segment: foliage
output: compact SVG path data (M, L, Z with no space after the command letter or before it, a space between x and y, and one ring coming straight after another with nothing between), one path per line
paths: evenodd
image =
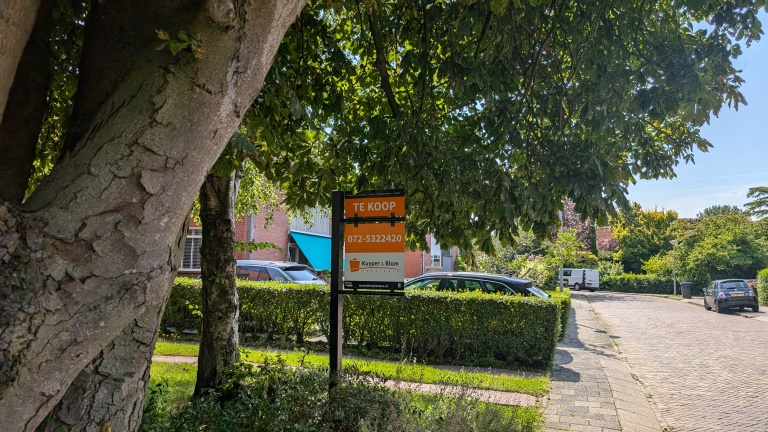
M227 388L231 389L227 396L213 392L190 403L175 403L164 400L165 390L157 391L156 383L166 377L153 371L150 401L158 402L146 405L142 431L193 431L197 430L228 431L274 430L287 431L414 431L437 430L451 432L472 430L495 431L535 431L541 423L542 416L537 407L510 407L485 403L474 400L472 390L466 390L458 395L443 394L427 395L386 388L380 378L353 372L342 376L338 385L329 396L327 369L305 368L290 368L278 361L270 361L258 367L245 363L230 370ZM168 390L179 385L174 376L168 380ZM195 366L186 366L190 369L188 377L194 373Z
M596 263L596 258L589 253L581 250L585 246L578 240L576 230L572 229L559 233L554 241L539 241L531 234L521 235L516 242L519 248L504 247L496 242L495 255L478 253L475 268L480 271L503 274L511 274L521 278L525 278L533 280L537 286L544 288L553 288L552 281L560 266L567 266L573 263L585 263L587 268Z
M552 290L547 292L554 301L559 303L560 317L561 328L559 336L559 340L562 340L566 334L570 320L571 304L571 291L565 287L563 292Z
M73 106L73 97L77 88L77 77L86 19L90 10L90 1L56 1L53 13L55 18L51 38L53 79L47 96L48 106L41 128L37 145L33 170L29 179L26 193L27 197L34 191L39 183L49 174L57 160L66 136L67 129Z
M570 200L566 200L562 214L562 229L566 231L574 229L577 237L582 244L583 249L595 255L597 254L597 242L595 225L594 221L588 219L584 219L574 211L574 203ZM592 266L583 266L587 268Z
M752 216L759 219L764 218L768 215L768 187L764 186L757 187L753 187L748 190L747 197L748 198L752 199L752 201L746 203L744 207L746 212Z
M726 215L733 214L738 215L744 212L737 206L725 205L713 205L706 208L700 212L696 214L696 219L703 219L709 217Z
M617 242L617 248L613 260L623 262L625 272L640 273L642 267L642 263L658 253L671 250L672 246L669 242L674 238L669 230L671 225L678 218L676 211L650 210L645 210L637 203L632 203L630 208L621 212L610 221L612 233Z
M665 278L654 275L624 274L619 276L611 276L601 277L601 290L606 291L635 293L652 294L673 294L673 280L670 278Z
M705 151L710 145L700 134L700 128L726 103L737 106L745 102L738 90L741 81L730 61L742 52L738 40L749 43L761 35L753 2L651 2L629 1L595 6L574 2L394 2L334 2L310 1L280 49L261 96L244 119L255 135L264 174L282 185L292 184L285 200L300 206L328 200L334 187L359 190L399 187L409 192L407 229L412 242L423 243L427 232L436 233L441 244L493 252L495 235L503 246L513 246L516 233L532 230L537 236L548 237L566 198L573 200L575 212L600 222L618 205L626 205L626 186L639 178L672 177L679 159L692 160L694 147ZM708 30L692 30L695 21L713 22Z
M729 278L753 278L758 270L768 266L768 224L764 221L753 221L745 214L730 214L721 216L715 216L692 222L681 222L674 226L675 235L681 242L677 245L679 279L694 281L697 286L707 286L712 279Z
M475 293L413 292L404 297L350 296L345 297L343 330L344 342L356 341L358 346L389 350L411 357L439 362L492 366L512 365L544 369L552 362L557 337L561 334L560 309L563 298L548 300L529 297ZM293 340L300 342L317 327L328 337L328 318L329 290L326 286L273 283L238 282L238 291L241 300L240 329L242 333L264 334L267 340L279 336L286 341ZM199 304L200 281L179 278L172 292L162 326L179 328L199 328L199 318L190 313L190 305Z
M666 253L653 256L643 263L642 268L646 274L653 275L665 278L672 278L674 270L673 255L671 252L667 251Z
M598 260L597 270L599 271L601 278L609 276L619 276L624 273L622 265L613 261L607 260Z
M360 360L350 356L344 356L342 365L345 370L362 372L385 378L413 382L467 386L476 389L486 389L522 393L537 396L545 395L549 389L549 380L545 375L530 377L526 377L515 374L503 374L487 372L485 368L463 368L459 371L412 362L407 359L398 363L390 361ZM297 350L292 352L283 350L278 351L267 349L259 350L240 348L241 358L257 363L273 362L278 357L286 366L297 367L319 367L328 366L329 354L313 354ZM156 345L154 355L197 356L199 352L199 345L195 343L165 342L161 340Z
M757 283L756 287L759 304L762 306L768 306L768 267L759 271L757 275Z
M590 252L586 251L576 251L574 259L572 261L568 261L564 263L563 267L578 268L596 268L598 264L598 259L595 255Z

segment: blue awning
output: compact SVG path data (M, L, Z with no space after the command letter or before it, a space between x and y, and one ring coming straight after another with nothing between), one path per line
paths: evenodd
M331 237L307 233L295 232L291 232L291 235L301 251L315 270L330 270L331 260Z

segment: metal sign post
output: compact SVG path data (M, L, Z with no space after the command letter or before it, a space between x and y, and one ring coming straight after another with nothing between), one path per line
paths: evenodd
M342 361L342 342L341 338L342 332L343 299L340 294L342 283L341 265L343 257L343 246L344 226L341 221L343 214L344 191L332 191L332 215L331 264L330 305L330 331L329 335L330 375L329 387L334 388L338 382L338 375L341 369Z
M342 367L342 348L343 294L403 296L404 290L405 195L403 190L385 190L351 195L341 191L332 191L331 287L330 298L330 332L329 336L330 364L330 377L329 388L333 389L338 383L338 377ZM342 275L342 262L344 266Z

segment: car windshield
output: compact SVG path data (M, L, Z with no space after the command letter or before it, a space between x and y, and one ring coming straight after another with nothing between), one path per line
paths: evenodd
M533 294L543 298L547 298L551 297L547 293L540 289L536 287L528 287L527 290Z
M311 272L305 268L301 267L292 267L284 269L285 273L294 281L306 281L319 280L318 276Z
M745 289L749 288L745 281L730 281L728 282L723 282L721 286L722 289Z

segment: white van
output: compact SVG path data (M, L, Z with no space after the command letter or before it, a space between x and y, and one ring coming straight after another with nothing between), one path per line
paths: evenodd
M563 268L563 283L573 290L578 291L582 289L589 289L590 292L593 292L599 288L599 271L597 270L580 268Z

